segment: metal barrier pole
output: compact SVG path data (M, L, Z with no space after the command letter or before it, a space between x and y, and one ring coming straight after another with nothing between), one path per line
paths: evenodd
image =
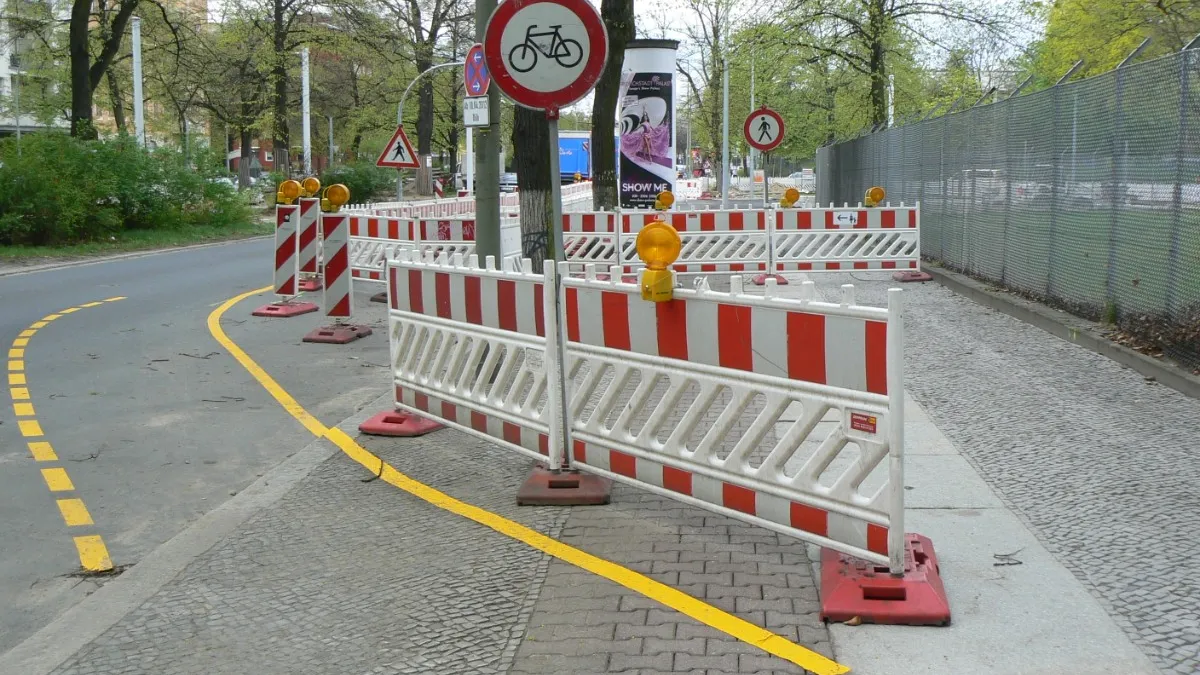
M889 483L891 490L889 510L888 551L890 573L895 576L903 576L905 570L904 483L904 385L903 369L904 349L902 298L901 289L888 289L888 321L886 343L887 372L886 377L889 400L888 418L889 422Z

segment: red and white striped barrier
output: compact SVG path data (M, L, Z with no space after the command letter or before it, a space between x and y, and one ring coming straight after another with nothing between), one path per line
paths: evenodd
M258 308L251 313L255 316L276 317L290 317L318 310L316 304L294 300L299 292L297 284L298 264L297 226L299 210L299 204L277 204L276 210L275 251L273 268L274 292L280 299L276 302Z
M302 339L306 342L344 344L371 334L372 330L366 326L349 324L353 305L353 290L349 246L350 217L346 212L322 213L320 220L325 257L323 269L323 304L326 316L334 320L334 324L315 329Z
M420 258L406 251L388 262L390 339L397 407L488 440L528 458L618 481L799 539L856 559L828 558L831 585L822 609L834 615L848 607L871 618L894 612L900 623L950 620L929 540L904 534L903 325L899 290L890 290L887 309L857 305L852 286L844 286L840 304L817 301L812 282L804 282L800 298L781 298L771 281L764 296L742 294L742 278L731 277L731 293L677 289L669 302L645 303L637 285L598 279L594 265L582 277L569 275L568 262L533 275L527 260L514 272L479 268L475 258ZM862 588L843 581L876 574L875 564L890 571L888 607L880 611ZM598 227L581 218L566 224L593 233Z
M919 208L902 206L878 208L844 208L780 210L776 212L772 246L773 271L819 271L920 269Z
M321 289L318 265L320 238L319 233L320 198L299 198L298 203L298 226L299 272L298 287L299 291L310 292Z

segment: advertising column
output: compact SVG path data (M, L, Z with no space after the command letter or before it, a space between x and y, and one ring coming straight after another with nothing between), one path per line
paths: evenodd
M675 77L678 42L673 40L641 39L628 41L625 51L622 82L623 90L618 106L620 204L622 208L652 209L656 195L664 189L674 190L676 175L676 160Z

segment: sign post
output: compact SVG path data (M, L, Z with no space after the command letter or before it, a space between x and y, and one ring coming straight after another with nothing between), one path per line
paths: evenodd
M566 259L561 240L561 186L558 171L558 127L559 111L582 98L593 89L603 71L608 52L608 36L600 15L588 0L507 0L499 5L488 21L483 44L485 66L500 90L517 104L528 108L545 111L549 130L552 207L552 227L548 241L547 257L559 261Z
M744 122L744 135L747 142L751 147L763 153L764 197L764 208L768 208L769 202L769 179L767 170L769 153L781 144L785 133L785 127L782 117L774 110L765 106L751 112Z

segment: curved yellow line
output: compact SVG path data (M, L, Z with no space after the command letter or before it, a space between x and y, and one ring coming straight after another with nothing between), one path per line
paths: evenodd
M283 407L315 436L330 440L350 458L372 472L378 473L383 481L437 507L466 518L541 551L659 602L702 623L819 675L839 675L850 672L849 668L769 631L639 573L551 538L512 520L459 500L403 474L363 447L340 429L326 427L310 414L223 331L220 321L225 312L239 302L251 296L270 290L269 286L234 296L215 309L206 320L210 333Z

